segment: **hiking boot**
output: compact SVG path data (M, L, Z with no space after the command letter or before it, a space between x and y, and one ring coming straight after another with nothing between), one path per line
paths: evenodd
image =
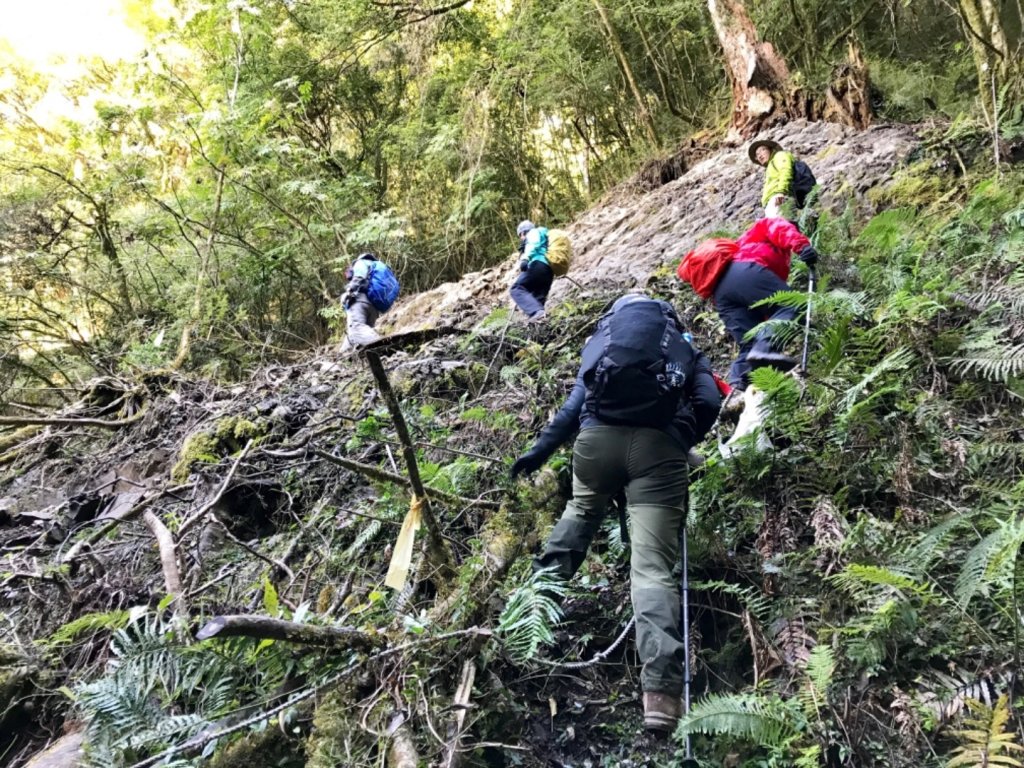
M704 456L694 448L690 448L687 453L686 457L687 463L690 468L697 468L703 466L706 460Z
M750 351L747 356L747 361L752 368L769 367L773 367L783 371L788 371L797 365L799 361L795 358L786 354L769 350L755 350Z
M683 713L682 701L680 697L660 692L644 692L643 696L644 716L644 725L646 729L670 733L675 730L677 724Z
M540 323L546 320L546 312L542 309L537 312L533 315L529 317L527 322L532 324L536 323Z

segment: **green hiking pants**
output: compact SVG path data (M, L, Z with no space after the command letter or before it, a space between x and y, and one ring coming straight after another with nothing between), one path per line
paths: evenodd
M680 558L679 535L685 522L684 502L688 477L685 450L667 433L651 428L601 426L584 429L575 442L573 462L573 497L555 526L541 556L535 560L534 569L554 567L559 575L568 580L582 564L589 546L600 525L610 498L625 487L631 530L631 594L636 621L637 648L643 665L641 679L643 691L681 695L683 688L685 650L680 631L680 588L672 573Z

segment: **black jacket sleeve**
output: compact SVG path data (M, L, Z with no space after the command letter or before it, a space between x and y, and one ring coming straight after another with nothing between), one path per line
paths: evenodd
M586 390L581 369L578 374L569 396L561 408L542 432L531 450L538 453L546 459L573 436L580 426L580 418L586 395Z
M701 441L715 422L721 405L721 396L712 374L712 370L707 360L698 350L694 349L695 356L692 373L689 377L685 386L685 396L681 399L669 432L681 442L684 448L689 449Z
M694 374L691 381L690 399L695 419L695 443L701 441L711 428L719 413L722 401L722 397L712 373L711 365L703 354L697 351L694 368Z

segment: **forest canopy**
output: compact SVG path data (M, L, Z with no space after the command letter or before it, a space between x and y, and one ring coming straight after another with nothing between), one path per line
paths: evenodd
M0 56L1 246L4 265L2 382L65 386L98 373L174 366L235 378L259 362L329 340L341 315L337 302L345 267L360 250L377 250L396 268L408 293L499 262L513 249L515 221L528 216L563 224L649 160L663 182L678 174L688 142L714 143L731 129L742 136L790 116L910 121L943 119L980 134L1020 132L1020 3L860 0L840 4L811 0L766 3L620 0L399 2L388 0L186 0L155 6L141 0L127 5L130 21L146 38L145 50L125 61L95 60L75 81L58 81L7 50ZM749 116L735 72L761 65L765 47L786 79L768 84L776 100L767 113ZM727 36L748 23L766 44L739 62ZM39 117L55 94L79 106L72 117Z

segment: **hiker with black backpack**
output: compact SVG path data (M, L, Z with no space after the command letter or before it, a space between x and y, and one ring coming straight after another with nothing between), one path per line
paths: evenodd
M783 217L760 219L736 241L718 238L705 241L684 256L677 270L679 278L690 284L703 299L712 299L719 316L739 347L739 352L730 369L727 380L734 390L726 404L726 411L742 406L742 393L749 383L749 374L752 368L768 366L788 371L797 365L797 359L782 353L770 326L763 329L751 340L744 339L753 328L767 321L789 321L796 318L798 309L779 305L753 306L779 292L791 290L788 283L792 254L796 254L812 270L819 258L817 251L795 225Z
M529 323L542 322L546 317L544 306L555 277L564 275L568 270L572 256L572 245L565 231L536 226L529 220L524 220L517 225L517 234L519 238L520 274L510 289L510 293L515 303L527 316Z
M566 581L580 568L610 501L624 488L632 525L631 593L636 622L637 649L644 666L641 673L646 728L671 732L682 714L685 649L680 632L680 592L672 573L680 558L680 533L686 522L687 452L705 436L715 420L722 400L708 362L683 336L684 328L671 304L636 294L618 298L583 348L580 368L569 397L530 450L514 462L512 476L536 471L579 429L573 452L573 495L533 568L550 569Z
M354 263L346 271L346 276L349 281L345 291L341 298L341 303L346 312L347 322L345 338L341 351L346 352L357 346L364 346L378 340L380 336L374 327L381 314L389 310L398 296L400 288L397 278L389 267L379 260L375 254L368 252L359 255Z
M762 189L761 202L767 218L783 217L795 223L798 217L796 209L803 209L812 190L816 187L817 183L811 170L805 162L796 158L792 153L783 149L781 145L771 139L761 139L751 143L748 149L748 155L755 164L765 167L765 177Z

